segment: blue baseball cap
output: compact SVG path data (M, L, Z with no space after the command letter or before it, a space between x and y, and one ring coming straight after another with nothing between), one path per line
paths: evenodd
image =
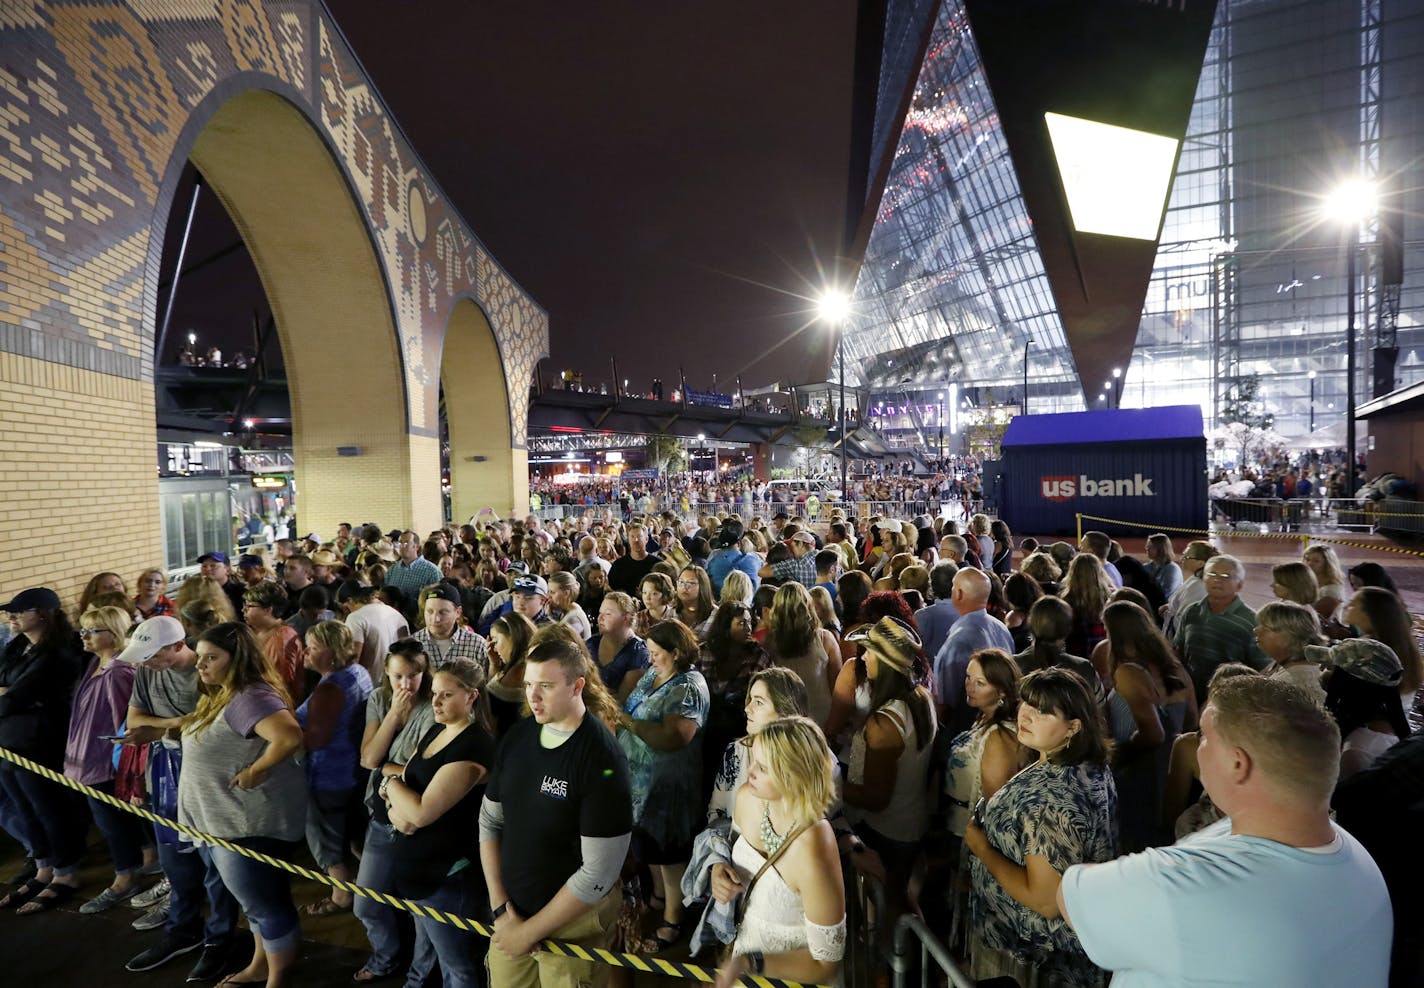
M226 553L215 551L202 555L197 559L197 563L200 564L206 561L214 561L226 565L230 562Z

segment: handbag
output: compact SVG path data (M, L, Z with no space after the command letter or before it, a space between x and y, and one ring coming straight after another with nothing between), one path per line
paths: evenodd
M160 742L155 742L150 747L149 755L150 795L153 812L166 819L176 820L178 813L178 784L182 757L181 748L170 748ZM159 843L172 845L184 842L185 838L169 827L155 825L155 835Z
M782 855L811 824L802 824L789 833L774 853L768 856L749 882L745 891L738 900L735 910L735 921L736 933L726 945L720 963L725 964L732 958L736 942L739 935L751 894L760 878L777 862Z

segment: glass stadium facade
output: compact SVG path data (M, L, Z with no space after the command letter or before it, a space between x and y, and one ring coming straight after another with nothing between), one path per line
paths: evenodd
M1292 437L1344 421L1347 231L1322 218L1322 200L1344 176L1361 175L1399 193L1404 244L1402 291L1386 288L1378 219L1361 223L1357 304L1357 396L1371 397L1371 348L1397 326L1396 388L1424 378L1424 243L1415 226L1424 209L1418 175L1424 156L1424 5L1371 0L1220 0L1173 186L1131 361L1103 400L1094 381L1086 400L1130 407L1199 403L1210 423L1236 381L1254 376L1277 431ZM970 406L1022 409L1026 353L1030 412L1069 411L1086 405L963 4L945 0L939 8L854 290L854 310L843 339L848 380L872 394L869 411L886 431L934 429L941 394L953 383ZM885 59L914 57L918 49L902 44L886 50Z

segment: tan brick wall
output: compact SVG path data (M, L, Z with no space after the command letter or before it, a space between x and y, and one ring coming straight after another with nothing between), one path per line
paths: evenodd
M154 400L151 385L159 278L169 276L173 258L158 259L151 249L171 208L184 158L197 162L247 240L278 324L292 392L301 524L327 535L340 520L435 527L441 517L434 392L447 314L457 298L475 298L489 318L496 386L480 395L503 413L499 443L524 444L527 383L548 342L547 318L469 229L406 140L320 3L309 0L233 0L223 3L104 1L82 4L0 5L0 339L0 593L47 583L68 597L92 572L111 567L129 578L160 559ZM358 458L335 455L346 444L363 448Z
M143 567L162 564L157 498L155 413L152 388L144 383L0 352L0 532L0 603L28 586L49 585L72 607L88 578L98 571L115 570L131 583Z

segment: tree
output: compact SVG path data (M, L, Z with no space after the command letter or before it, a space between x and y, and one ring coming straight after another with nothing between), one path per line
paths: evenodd
M816 476L829 472L831 457L825 446L829 434L827 428L808 425L799 428L794 432L798 447L792 457L793 464L799 471L799 476Z
M654 435L648 437L645 449L646 466L660 470L665 473L678 471L684 468L688 459L687 451L679 439L666 435Z
M1272 430L1275 416L1265 410L1264 402L1260 396L1261 382L1258 374L1254 373L1228 379L1218 418L1222 425L1239 423L1258 430Z

